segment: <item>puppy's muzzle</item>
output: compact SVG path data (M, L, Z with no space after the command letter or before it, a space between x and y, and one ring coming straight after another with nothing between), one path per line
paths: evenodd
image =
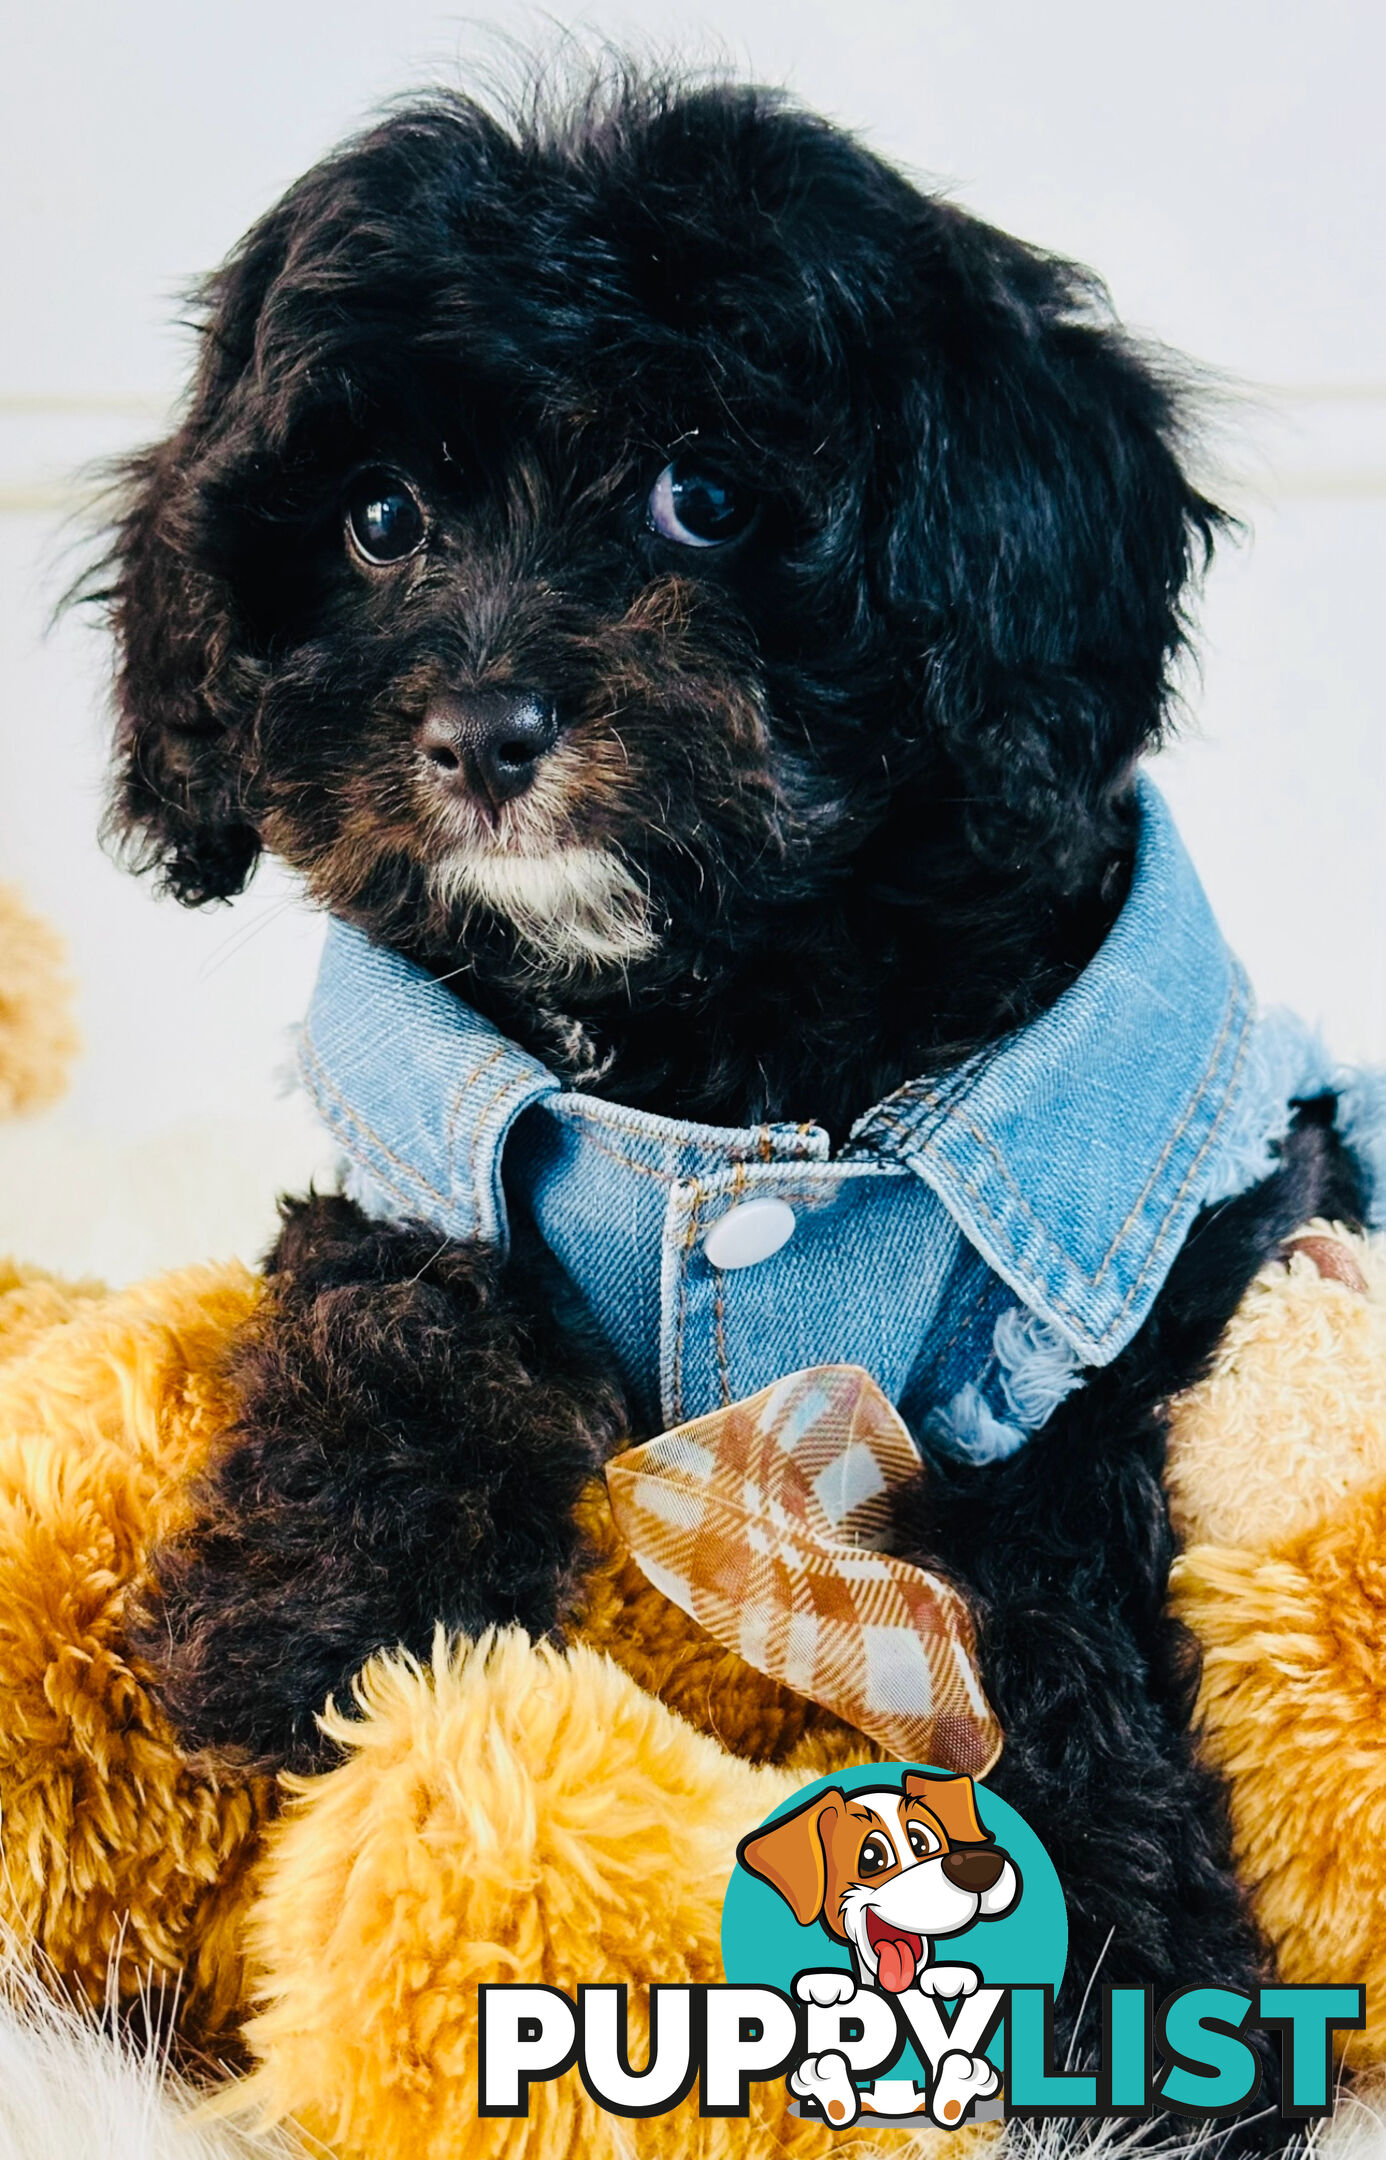
M998 1882L1005 1864L1005 1856L995 1849L952 1850L943 1856L941 1863L942 1873L952 1885L966 1892L982 1895Z
M541 759L553 749L561 729L554 705L538 693L530 690L490 690L437 695L431 700L415 739L435 785L450 796L474 798L493 813L529 789Z

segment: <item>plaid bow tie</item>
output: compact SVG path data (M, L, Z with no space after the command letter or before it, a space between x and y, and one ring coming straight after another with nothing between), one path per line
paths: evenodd
M975 1672L972 1619L958 1593L938 1578L879 1549L889 1531L891 1496L920 1470L919 1456L897 1413L868 1373L852 1366L821 1366L794 1375L759 1393L615 1456L605 1471L613 1518L643 1574L664 1596L755 1669L826 1708L901 1759L982 1775L1001 1753L1001 1735Z

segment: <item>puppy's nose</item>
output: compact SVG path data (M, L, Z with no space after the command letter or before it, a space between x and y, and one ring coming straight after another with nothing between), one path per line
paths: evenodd
M951 1851L945 1855L941 1863L942 1872L949 1882L964 1891L980 1895L994 1886L1003 1871L1006 1857L993 1848Z
M521 794L530 786L540 760L552 749L559 735L558 715L550 702L535 691L492 690L441 694L432 698L415 738L439 785L451 794L482 793L495 808Z

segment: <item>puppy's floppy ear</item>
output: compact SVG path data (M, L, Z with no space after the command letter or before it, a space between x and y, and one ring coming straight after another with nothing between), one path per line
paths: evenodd
M898 327L915 350L882 426L884 513L876 538L878 577L903 645L918 654L921 715L955 768L973 845L996 866L1018 870L1044 852L1050 887L1076 892L1112 841L1104 811L1125 788L1132 760L1161 736L1172 662L1185 640L1184 595L1226 519L1185 474L1183 452L1189 369L1138 348L1118 325L1097 279L934 200L919 205L911 260L900 268L910 314Z
M941 1823L950 1841L962 1843L987 1841L990 1836L977 1815L973 1782L969 1776L926 1777L912 1772L905 1775L903 1788L906 1797L920 1799Z
M82 596L105 602L118 645L116 773L107 826L139 868L154 868L174 896L192 906L232 895L245 886L261 843L243 805L247 723L255 708L254 665L240 650L228 560L229 530L237 512L227 474L245 456L256 321L283 251L280 217L272 212L204 290L203 352L183 424L169 439L129 461L123 473L123 499L105 559L85 584Z
M827 1841L833 1825L844 1817L847 1808L841 1790L834 1788L813 1798L798 1809L743 1840L737 1850L738 1861L746 1869L769 1883L790 1907L799 1925L808 1925L823 1915L827 1886Z

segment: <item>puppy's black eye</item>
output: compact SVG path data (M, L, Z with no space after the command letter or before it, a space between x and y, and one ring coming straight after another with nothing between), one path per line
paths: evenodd
M754 521L757 507L753 498L733 480L696 454L685 454L667 465L658 477L648 499L647 516L650 528L662 537L684 546L705 548L721 546L747 532Z
M907 1824L907 1835L912 1854L918 1859L923 1859L942 1851L942 1842L919 1821L912 1821Z
M353 548L366 562L377 565L393 564L416 552L426 538L426 525L420 501L408 483L397 473L377 468L358 473L350 483L345 502L346 529Z
M875 1876L896 1864L896 1855L888 1839L878 1833L871 1833L863 1845L859 1856L858 1871L863 1878Z

